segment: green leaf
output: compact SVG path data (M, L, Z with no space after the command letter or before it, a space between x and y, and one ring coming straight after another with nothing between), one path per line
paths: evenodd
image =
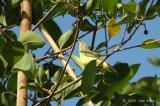
M80 21L80 25L79 26L82 31L89 31L93 30L93 25L87 20L89 19L84 18L86 19L84 19ZM73 24L76 25L76 23Z
M0 15L0 25L5 26L7 26L6 18L5 15Z
M105 42L101 42L100 45L99 43L95 50L96 51L104 47L106 47L106 41L103 41Z
M77 106L81 106L87 103L99 93L98 91L93 91L86 96L80 99L76 105Z
M39 35L34 32L30 31L28 31L26 32L20 36L18 40L25 45L28 45L30 49L34 50L38 48L40 48L44 46L45 42Z
M28 79L33 80L35 79L37 71L38 71L38 65L36 61L35 62L34 58L31 58L31 65L29 69L29 70L24 72L26 75Z
M137 7L137 6L136 2L128 2L130 3L122 4L122 8L128 12L131 13L136 13Z
M32 62L33 57L31 53L25 53L21 60L17 62L14 66L15 71L16 70L27 71L31 68Z
M128 14L125 16L121 17L121 19L116 23L120 25L122 24L133 23L131 22L135 21L135 19L136 15L134 14Z
M1 101L4 106L9 106L9 104L6 96L4 92L2 92L1 95Z
M94 83L96 70L96 61L94 60L92 61L90 61L86 66L82 74L82 85L81 86L82 92L86 94L90 92L91 91L92 91Z
M107 97L107 99L111 99L115 92L119 92L129 83L130 77L131 76L130 73L130 69L128 65L129 64L123 63L118 63L114 65L114 69L118 72L117 73L111 72L105 72L104 77L103 75L104 79L105 80L101 81L100 82L98 85L98 89L104 97Z
M15 92L17 88L17 73L12 73L8 80L7 85L7 90L13 92Z
M43 24L46 29L48 32L56 42L57 42L57 41L62 34L61 30L57 23L51 19L46 21L43 23Z
M84 70L84 66L85 67L81 62L80 58L74 55L71 56L71 57L74 62L80 69Z
M138 7L139 11L138 15L144 16L143 15L145 14L147 7L148 4L150 0L142 0L142 1L138 3Z
M130 71L128 77L130 79L134 77L138 70L140 66L140 64L134 64L130 66Z
M97 0L87 0L86 6L86 10L88 10L93 9L95 5Z
M73 43L75 37L76 29L77 28L74 28L62 34L58 41L58 45L60 46L60 49L65 48L69 46Z
M155 97L156 98L160 98L160 89L159 91L160 87L160 78L152 77L145 77L141 79L136 83L137 93L148 96Z
M153 57L149 57L149 61L154 65L156 66L160 66L160 59L157 58L152 56Z
M19 42L17 41L13 41L15 42L9 42L6 44L5 45L4 49L3 47L2 55L3 57L9 64L14 65L15 64L23 57L24 53L24 49L23 45Z
M5 42L0 36L0 55L2 53L3 49L4 48L6 43Z
M35 84L37 83L31 82L27 84L27 88L34 91L40 91L40 88Z
M32 12L33 16L33 20L32 18L34 24L40 19L41 19L43 15L43 10L44 12L43 8L43 4L44 6L43 1L45 0L34 0L32 4L33 4L32 8L33 6Z
M76 95L77 94L78 94L77 90L81 85L81 81L80 81L78 82L77 82L74 84L61 91L61 94L60 92L62 99L69 99ZM67 82L64 86L68 84Z
M113 9L114 11L114 6L117 4L118 0L102 0L102 5L104 10L108 13L112 13Z
M160 48L160 41L155 39L147 39L149 40L145 40L142 44L141 48L148 49Z

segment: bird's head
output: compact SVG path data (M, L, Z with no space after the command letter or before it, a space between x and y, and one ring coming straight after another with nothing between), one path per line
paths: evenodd
M81 51L85 51L89 50L89 45L88 47L87 43L80 41L79 46L79 50Z

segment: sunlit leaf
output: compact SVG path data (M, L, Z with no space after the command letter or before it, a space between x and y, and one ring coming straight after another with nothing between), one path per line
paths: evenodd
M40 36L41 35L35 34L37 33L30 31L28 31L26 32L20 36L18 40L25 45L28 45L30 49L34 50L38 48L40 48L44 46L45 42Z
M58 43L61 49L69 46L73 43L75 36L76 29L74 28L62 34L58 41Z
M73 61L74 61L77 66L83 70L84 70L84 66L81 62L80 58L74 55L71 56L71 57Z
M110 19L108 23L108 28L107 26L108 32L109 37L113 37L119 33L120 31L121 30L119 24L118 26L116 20L112 19Z
M0 25L6 26L7 24L5 15L0 15Z
M149 40L145 40L142 44L141 48L148 49L160 48L160 41L155 39L147 39Z

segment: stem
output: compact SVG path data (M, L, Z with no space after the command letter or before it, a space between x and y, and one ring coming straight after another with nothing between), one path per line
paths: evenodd
M60 3L61 1L62 0L58 1L56 5L52 7L46 15L39 20L31 30L32 31L33 31L46 19L52 12Z
M32 17L32 0L23 0L21 4L21 8L22 18L20 26L20 35L21 35L27 31L29 31L31 29ZM28 89L24 88L27 84L27 78L25 74L24 74L22 70L20 70L19 72L18 70L17 86L17 106L27 106L27 90ZM29 51L27 45L24 45L25 51L27 52Z
M96 30L97 26L97 22L96 24L93 32L93 36L91 46L91 50L95 49L94 48L94 45L96 37L97 29Z

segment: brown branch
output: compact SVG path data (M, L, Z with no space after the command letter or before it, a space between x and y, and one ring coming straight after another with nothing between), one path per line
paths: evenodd
M31 30L32 31L33 31L46 19L52 12L60 3L61 1L62 0L58 1L56 5L51 8L46 15L39 20Z
M53 95L53 96L59 93L65 89L80 81L82 78L83 77L80 77L76 79L72 82L61 88L56 91L55 92Z
M32 17L32 0L23 0L21 3L21 8L22 18L20 26L20 35L21 35L27 31L31 29ZM27 86L27 78L25 74L24 74L22 70L20 70L18 71L17 86L17 106L27 106L27 89L23 87ZM28 52L28 48L27 45L24 45L25 51Z
M38 62L39 62L49 58L52 58L59 55L60 54L71 48L71 46L68 47L57 52L56 53L48 54L44 56L37 59L34 60Z

